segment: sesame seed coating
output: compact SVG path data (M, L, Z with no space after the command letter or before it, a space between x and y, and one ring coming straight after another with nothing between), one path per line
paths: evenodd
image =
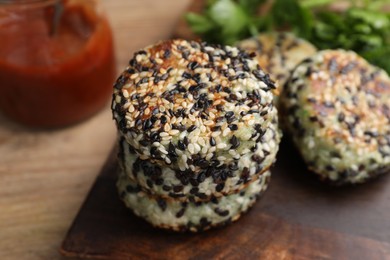
M298 38L293 33L279 32L271 32L269 33L263 33L258 35L258 36L243 40L237 44L238 47L250 52L254 52L257 54L257 58L260 65L267 73L270 73L271 78L278 83L278 89L273 93L277 94L281 93L284 85L290 76L292 70L303 60L315 54L317 49L312 44L305 40Z
M163 167L148 160L141 160L135 152L123 138L120 142L120 154L122 154L119 162L125 174L132 180L137 182L144 192L165 198L172 198L183 201L201 201L210 200L211 197L219 197L238 192L245 188L248 184L258 179L264 172L268 170L275 160L280 140L280 134L276 124L271 124L262 137L260 143L249 149L236 160L231 160L219 161L216 159L208 161L199 158L193 157L194 163L200 170L195 173L190 170L181 171L172 169L168 167Z
M390 170L390 78L384 71L373 66L353 52L340 50L325 50L302 62L294 71L281 98L284 123L310 169L319 174L321 178L338 184L351 183L359 183Z
M156 227L178 231L184 231L197 232L220 226L235 221L253 205L258 197L266 190L270 179L270 172L266 171L257 181L249 185L239 193L225 196L220 198L213 198L209 201L205 202L183 202L152 197L141 190L137 183L132 181L122 172L119 178L117 184L118 191L121 198L125 203L136 215L141 217Z
M274 84L250 55L234 47L213 45L182 40L172 40L159 43L136 53L115 86L112 105L113 116L117 123L118 129L142 160L149 160L154 163L183 171L188 170L197 172L202 165L195 165L190 161L194 155L208 161L215 157L220 161L239 157L246 152L247 147L251 147L260 141L260 136L275 118L277 112L272 103L273 95L270 90L274 88Z

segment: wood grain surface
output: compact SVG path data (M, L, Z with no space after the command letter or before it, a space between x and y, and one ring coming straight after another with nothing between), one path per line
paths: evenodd
M79 124L62 129L50 131L40 131L28 129L13 123L0 114L0 260L45 259L61 259L58 250L65 235L75 216L112 147L116 136L116 132L109 108L109 102L104 109L88 120ZM131 55L135 50L150 44L158 40L169 38L176 23L188 5L189 0L166 0L162 1L148 0L101 0L102 5L110 19L116 42L116 49L118 69L123 69Z
M114 151L96 182L64 241L62 253L68 256L99 259L270 259L332 259L375 260L390 259L390 175L383 176L364 185L345 187L331 187L319 182L314 176L307 171L304 164L290 144L284 140L278 158L277 164L272 170L272 176L269 189L250 211L237 222L226 227L197 234L178 234L156 229L130 212L119 199L115 186L117 165Z

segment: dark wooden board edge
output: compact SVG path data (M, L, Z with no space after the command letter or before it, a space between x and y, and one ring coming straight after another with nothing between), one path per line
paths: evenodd
M60 254L66 257L71 258L96 259L105 259L106 256L92 255L88 252L82 252L73 250L72 238L80 218L84 212L83 210L94 200L94 197L97 192L98 183L103 181L105 183L107 179L114 178L111 176L110 178L110 173L115 174L117 170L117 166L115 163L117 158L118 148L117 142L115 142L101 170L97 176L87 196L81 206L66 235L59 249Z

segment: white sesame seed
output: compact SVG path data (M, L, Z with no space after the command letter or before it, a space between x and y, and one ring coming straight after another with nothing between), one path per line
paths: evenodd
M168 153L163 146L161 146L157 149L162 153L165 154L169 154Z
M229 152L229 154L233 156L237 154L235 150L230 149Z
M219 143L217 146L218 149L223 149L227 147L228 146L224 143Z
M222 162L226 160L226 157L222 156L218 156L217 159Z
M130 76L130 79L134 80L135 79L139 77L139 74L137 73L133 74Z
M194 154L194 145L191 143L189 143L187 149L188 147L188 151L192 154Z
M169 133L165 132L161 132L159 135L162 137L169 136Z
M232 131L228 128L225 128L223 131L223 136L225 137Z
M206 145L206 141L203 139L205 138L199 137L197 141L199 144L199 145L204 146Z
M201 150L200 146L196 143L192 144L194 145L194 152L195 154L200 152Z
M180 131L176 129L172 129L174 130L170 130L169 133L172 137L173 136L176 135L180 133Z
M145 109L144 113L145 115L149 115L150 111L149 107Z
M216 131L211 134L212 137L216 137L220 135L221 135L221 131Z
M122 93L125 98L128 98L129 96L129 94L127 90L125 88L124 90L123 88Z

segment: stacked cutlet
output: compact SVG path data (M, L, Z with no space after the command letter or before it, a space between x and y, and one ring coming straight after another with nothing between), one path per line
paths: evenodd
M181 40L173 40L159 43L137 52L115 84L112 109L120 134L120 175L117 185L122 200L137 215L142 217L155 226L180 231L198 231L221 225L238 219L240 215L251 207L257 198L267 187L270 177L269 169L275 160L280 138L277 122L277 112L273 104L273 95L271 90L275 88L274 84L260 68L253 56L234 47L212 45Z
M336 184L361 183L373 177L386 172L390 171L390 78L384 71L372 65L353 52L341 50L324 50L303 61L294 71L281 97L282 112L285 122L286 128L310 169L319 175L323 179Z

